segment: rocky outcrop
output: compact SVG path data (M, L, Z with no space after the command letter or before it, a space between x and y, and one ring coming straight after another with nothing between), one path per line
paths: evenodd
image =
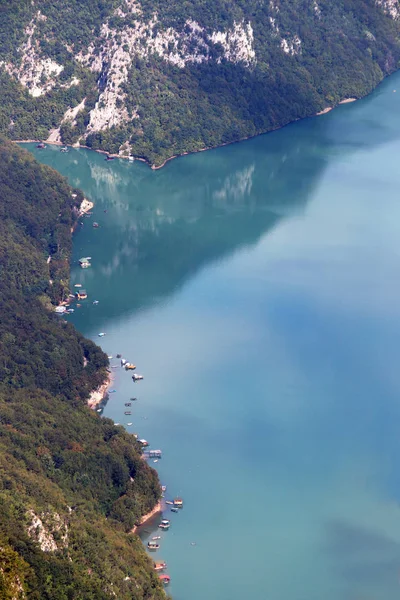
M400 15L400 5L399 0L376 0L376 4L381 7L385 12L387 14L393 19L395 20L399 19Z
M27 532L29 536L37 541L42 551L47 552L54 552L68 547L68 528L65 520L56 512L50 513L42 513L39 517L32 509L28 513L28 517L30 520L30 524L27 529Z

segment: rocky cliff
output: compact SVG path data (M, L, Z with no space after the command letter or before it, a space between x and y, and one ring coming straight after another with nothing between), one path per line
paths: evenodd
M207 1L191 0L183 4L173 0L93 0L83 3L72 0L34 0L30 2L14 2L3 8L0 35L1 95L0 128L12 138L47 137L51 131L51 140L86 145L125 155L133 154L158 164L170 156L222 144L270 130L302 117L313 114L346 98L364 96L386 75L397 68L400 57L400 6L398 0L261 0Z

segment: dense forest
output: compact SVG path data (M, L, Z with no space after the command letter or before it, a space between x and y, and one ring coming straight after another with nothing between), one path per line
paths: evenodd
M154 600L166 598L138 537L128 533L144 514L153 508L161 495L157 475L141 457L141 451L134 437L108 419L101 418L86 406L89 393L105 379L108 358L96 345L82 337L72 326L54 313L52 302L59 301L68 286L68 269L71 247L71 229L81 195L53 170L37 163L32 156L4 138L0 140L0 361L0 599L48 600L129 598Z
M294 120L311 115L348 97L360 97L368 93L388 74L398 68L400 57L400 6L397 0L252 0L189 0L183 4L174 0L34 0L13 0L0 6L0 131L12 139L46 138L51 129L57 140L72 144L78 142L93 148L142 157L157 166L170 156L230 142L274 129Z

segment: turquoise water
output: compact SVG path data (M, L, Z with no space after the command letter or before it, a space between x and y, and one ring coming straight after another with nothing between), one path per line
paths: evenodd
M104 156L79 149L63 155L53 146L41 152L27 145L40 160L56 168L97 203L75 236L72 283L83 283L90 297L70 318L83 333L100 343L109 354L119 353L136 364L145 381L134 385L128 374L116 368L115 389L103 413L149 440L154 448L163 448L163 458L155 465L171 496L182 495L186 504L180 514L171 514L172 528L163 535L157 558L167 560L173 600L241 600L245 598L280 600L397 600L400 570L400 206L400 77L397 73L368 98L254 140L173 161L156 173L140 162L104 161ZM140 400L132 406L133 417L124 416L124 402L134 394ZM76 259L92 255L92 269L79 270ZM93 230L93 219L101 225Z

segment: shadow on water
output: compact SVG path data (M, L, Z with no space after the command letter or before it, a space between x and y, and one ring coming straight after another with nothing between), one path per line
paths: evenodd
M82 230L77 232L74 248L75 261L82 255L92 255L94 267L82 274L74 262L71 279L82 281L90 290L91 298L116 290L106 315L110 317L148 307L168 297L206 264L222 259L241 247L254 244L282 219L302 212L327 166L338 158L391 141L396 130L393 126L394 110L391 89L396 82L397 74L367 98L351 106L344 106L322 117L298 122L279 131L239 144L174 160L156 173L142 163L115 160L107 163L102 155L82 149L63 154L54 146L41 151L32 144L25 145L40 160L52 166L68 178L71 184L81 188L87 196L95 201L94 219L100 224L99 229L92 229L90 219L83 219ZM377 121L377 104L385 115ZM374 102L374 111L370 114L370 104Z

